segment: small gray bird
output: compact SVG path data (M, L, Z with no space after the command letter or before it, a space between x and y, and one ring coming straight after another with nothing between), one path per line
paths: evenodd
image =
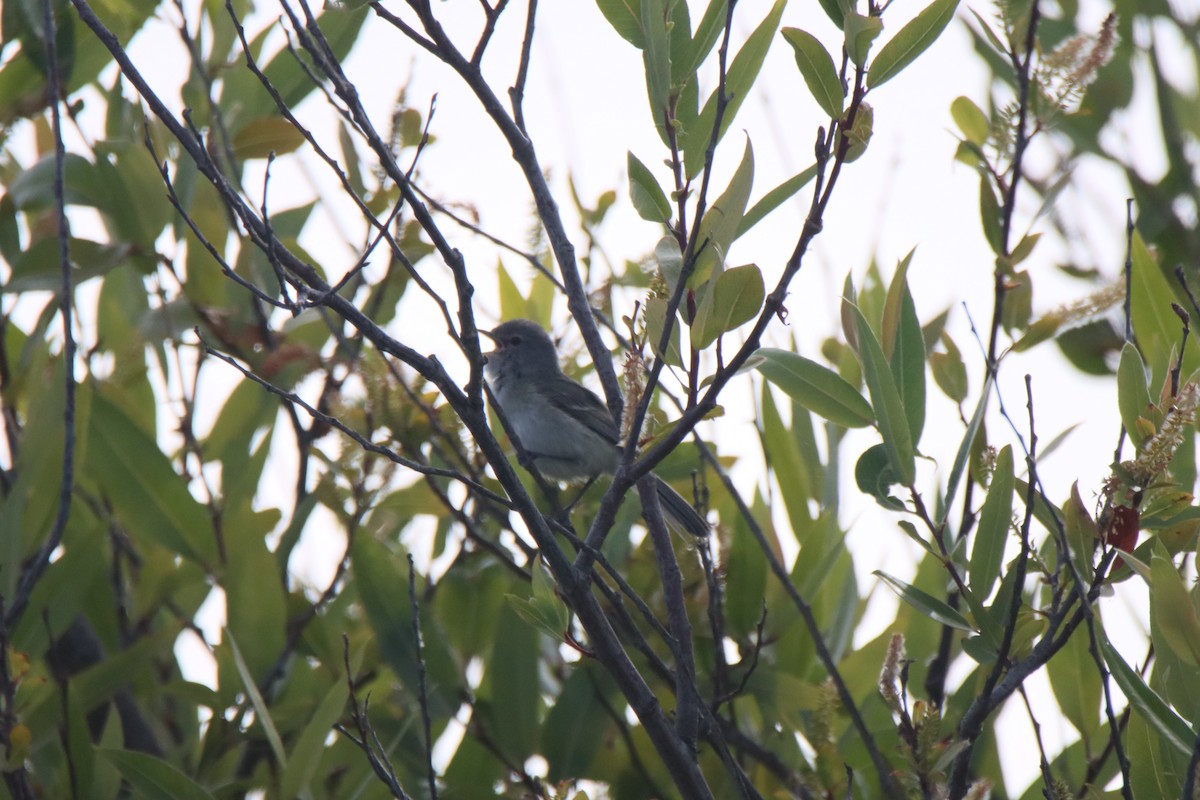
M563 481L587 479L614 472L620 461L619 431L606 405L592 392L563 373L554 344L545 330L531 320L517 319L503 323L491 331L480 331L495 343L494 350L486 354L485 373L495 398L524 448L534 460L539 472L548 478ZM677 492L659 478L655 477L658 496L667 520L675 527L701 538L709 534L709 526L701 514Z

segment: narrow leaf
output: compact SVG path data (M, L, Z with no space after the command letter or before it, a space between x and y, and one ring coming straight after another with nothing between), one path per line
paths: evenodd
M896 474L899 482L907 486L912 484L915 478L915 457L912 439L900 394L881 346L865 317L858 308L851 306L859 348L859 354L879 430L888 454L889 461Z
M753 182L754 172L754 152L748 138L742 159L729 184L705 214L700 229L697 240L702 248L696 256L696 264L688 285L696 288L705 283L723 266L726 255L740 228Z
M111 748L101 748L96 751L116 767L121 774L137 792L139 796L153 800L213 800L213 795L171 764L148 754L133 751Z
M911 250L900 263L893 278L885 303L882 330L884 351L890 360L891 371L900 393L914 448L919 444L925 421L926 377L925 373L926 353L923 334L912 296L907 283L907 271L913 255Z
M735 329L756 316L765 299L765 288L761 272L756 265L750 264L733 268L723 272L717 277L710 294L711 302L702 306L705 311L692 327L691 336L693 346L703 350L721 335Z
M960 613L941 600L880 570L876 570L872 573L879 577L907 603L921 613L939 623L973 634L975 629Z
M986 142L990 131L990 125L986 115L971 99L964 96L959 96L951 104L950 110L953 120L968 142L980 147Z
M728 0L710 0L690 42L686 59L680 60L683 66L674 73L677 79L684 76L694 81L695 74L704 60L708 56L723 30L727 16ZM673 59L673 69L677 67ZM685 7L687 3L680 3Z
M349 694L346 681L339 677L315 710L300 735L280 779L280 797L297 797L308 790L308 786L320 762L320 757L330 732L345 709Z
M1005 446L998 454L991 484L979 518L969 564L969 586L982 600L987 598L999 576L1011 521L1014 489L1014 466L1011 446Z
M1002 230L1000 219L1000 207L992 186L986 174L981 174L980 203L981 222L986 239L994 254L1001 255L1003 251Z
M645 220L653 222L666 222L671 217L671 209L668 199L648 168L630 151L627 157L627 166L629 178L631 200L637 213Z
M643 60L652 120L666 142L665 127L667 117L671 75L670 49L668 36L666 0L641 0L641 22L644 35Z
M1092 737L1100 728L1100 710L1103 692L1099 673L1089 651L1089 637L1085 626L1076 629L1058 655L1051 659L1046 666L1047 674L1055 696L1064 715L1086 739Z
M775 348L761 348L755 353L764 359L755 366L766 378L810 411L837 424L853 428L866 427L874 421L871 406L856 389L832 369L792 352Z
M730 127L742 103L748 96L762 66L786 4L786 0L776 0L768 14L749 36L729 67L725 84L725 92L728 99L716 139L720 140ZM705 163L705 155L711 139L716 118L717 94L715 90L709 97L695 122L683 131L683 143L686 176L690 179L699 174Z
M651 297L646 302L644 308L648 340L656 356L663 360L667 364L678 367L683 367L681 352L681 336L680 331L682 324L677 315L672 328L670 338L665 352L660 351L660 345L666 322L666 312L668 301L664 298Z
M989 374L985 381L975 410L957 450L948 479L943 508L949 509L953 504L959 484L965 471L970 452L984 418L991 392L993 377Z
M252 121L235 134L232 142L234 154L238 159L267 158L272 152L277 156L292 152L300 147L305 141L304 135L289 121L280 116L270 116Z
M1170 559L1156 552L1151 560L1150 606L1151 614L1161 638L1181 660L1194 666L1200 666L1200 617L1183 579Z
M1117 372L1118 406L1122 422L1133 443L1140 448L1147 438L1137 423L1138 418L1146 415L1151 402L1145 365L1134 343L1127 342L1123 347Z
M796 62L801 74L813 97L821 108L830 118L840 119L843 109L844 91L832 58L818 39L808 32L797 28L785 28L782 33L785 38L793 48Z
M934 0L882 47L870 66L866 82L869 89L877 87L888 81L913 61L935 41L953 18L959 0Z
M935 381L940 389L954 402L960 404L966 400L969 391L967 371L959 350L946 334L942 340L946 349L945 353L936 352L929 355L929 363Z
M639 0L597 0L597 6L605 18L616 32L623 38L639 50L644 47L645 41L641 19L641 5Z
M1099 642L1105 661L1116 683L1145 721L1163 737L1163 741L1170 744L1186 758L1191 755L1195 737L1188 724L1153 690L1149 687L1138 673L1128 665L1107 640Z
M1081 498L1078 489L1078 481L1072 485L1070 495L1062 508L1062 522L1070 551L1070 555L1083 579L1090 581L1094 573L1093 558L1100 536L1097 524L1092 518Z
M281 738L270 714L270 710L259 691L254 679L230 630L226 628L224 633L230 644L238 673L255 710L255 714L263 729L280 768L286 768L287 760Z
M845 36L845 44L846 50L855 66L862 67L866 64L866 59L872 44L882 31L884 22L877 16L867 16L852 12L845 16L843 29Z
M816 173L816 165L809 167L775 187L768 192L746 212L740 224L735 238L739 238L769 214L793 196L812 180Z

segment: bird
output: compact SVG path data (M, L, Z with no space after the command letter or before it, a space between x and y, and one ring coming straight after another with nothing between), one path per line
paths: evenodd
M481 333L494 342L494 349L485 354L485 374L494 399L539 473L549 479L565 482L588 480L614 472L621 461L620 430L604 402L597 395L562 372L556 347L545 329L529 319L512 319ZM697 537L708 536L710 529L703 515L662 479L652 475L664 514L671 526Z

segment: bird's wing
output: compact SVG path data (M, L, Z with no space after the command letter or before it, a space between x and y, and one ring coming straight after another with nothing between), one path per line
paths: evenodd
M619 432L607 407L597 395L582 385L568 380L556 381L547 391L542 387L538 389L546 391L548 399L597 435L615 445L619 438Z

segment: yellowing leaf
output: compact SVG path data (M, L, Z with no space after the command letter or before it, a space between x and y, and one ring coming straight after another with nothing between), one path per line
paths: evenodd
M292 152L301 146L305 141L304 135L293 125L281 116L269 116L252 121L235 134L232 143L235 156L240 159L267 158L272 152L277 156Z

